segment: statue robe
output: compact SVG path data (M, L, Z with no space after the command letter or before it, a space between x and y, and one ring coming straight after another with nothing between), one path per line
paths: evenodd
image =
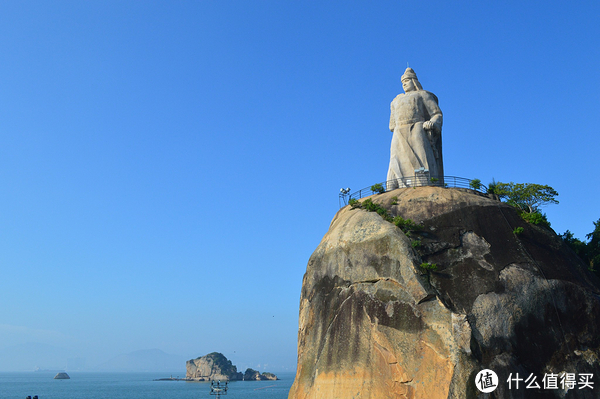
M423 168L429 171L429 177L434 177L439 179L438 183L443 184L443 168L441 144L442 113L438 105L438 99L434 94L423 90L415 90L404 94L400 94L391 102L390 129L393 133L390 156L390 161L387 179L387 190L414 185L415 170ZM433 121L434 129L427 131L423 127L423 123L429 120Z

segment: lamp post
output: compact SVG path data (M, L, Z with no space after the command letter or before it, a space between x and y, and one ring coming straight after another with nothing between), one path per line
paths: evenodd
M210 395L215 395L217 399L221 397L221 395L227 395L228 387L228 382L226 381L224 385L220 385L220 380L218 380L215 385L215 381L213 380L210 387L211 388L210 393Z
M339 200L339 204L341 208L341 202L343 199L344 204L347 205L346 197L349 193L350 192L350 188L349 187L345 189L343 188L340 189Z

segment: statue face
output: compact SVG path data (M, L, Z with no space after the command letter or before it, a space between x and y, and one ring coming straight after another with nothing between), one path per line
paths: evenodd
M405 92L408 92L416 90L416 87L412 79L405 79L402 81L402 85Z

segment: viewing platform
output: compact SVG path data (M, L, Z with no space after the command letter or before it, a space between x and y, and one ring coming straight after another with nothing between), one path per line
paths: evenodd
M405 177L375 184L357 191L350 193L350 188L340 189L339 200L339 204L340 208L347 205L351 199L360 199L375 194L379 194L399 188L413 188L427 186L450 188L458 188L469 189L480 193L487 194L488 188L478 179L471 179L453 176L432 176L426 173L418 173L410 177Z

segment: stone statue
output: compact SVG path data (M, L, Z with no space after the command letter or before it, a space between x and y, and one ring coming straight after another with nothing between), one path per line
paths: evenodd
M438 105L438 99L433 93L423 90L412 68L407 68L401 79L405 94L399 94L391 103L390 129L393 133L389 168L387 178L387 190L415 185L427 185L431 178L436 178L436 184L443 184L442 139L441 141L442 113ZM418 173L426 181L415 182L413 177Z

